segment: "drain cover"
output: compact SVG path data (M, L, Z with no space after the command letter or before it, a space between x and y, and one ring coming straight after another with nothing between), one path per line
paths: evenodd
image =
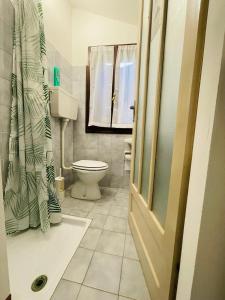
M45 286L48 280L48 277L46 275L43 275L39 276L34 280L32 284L31 289L34 292L38 292L42 290Z

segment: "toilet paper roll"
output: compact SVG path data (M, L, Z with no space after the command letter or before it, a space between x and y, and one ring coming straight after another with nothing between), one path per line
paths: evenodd
M130 171L131 169L131 154L129 153L125 153L124 162L124 170L126 171Z
M64 188L65 184L64 181L65 183L64 177L58 176L60 177L56 177L55 179L55 183L56 193L58 198L61 204L62 201L64 201L64 196L65 192Z

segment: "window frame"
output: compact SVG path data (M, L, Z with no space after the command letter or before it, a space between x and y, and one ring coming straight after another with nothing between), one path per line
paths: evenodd
M94 47L99 47L97 46L89 46L88 49L88 64L86 67L86 95L85 116L85 132L88 133L92 133L113 134L132 134L133 129L131 128L120 128L106 127L88 126L89 121L90 105L90 58L91 48ZM101 46L113 46L114 48L114 56L113 75L112 92L112 96L113 96L115 84L115 71L117 55L119 46L133 45L137 45L137 43L128 43L130 44L126 44L106 45L98 45ZM113 111L114 104L112 101L111 112L111 123L112 125Z

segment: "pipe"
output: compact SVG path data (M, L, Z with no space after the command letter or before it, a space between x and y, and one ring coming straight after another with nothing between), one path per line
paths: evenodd
M70 120L68 119L64 119L62 120L61 135L61 161L62 169L67 170L72 170L72 167L67 167L66 168L64 159L65 157L65 149L64 151L65 143L65 131L68 124Z

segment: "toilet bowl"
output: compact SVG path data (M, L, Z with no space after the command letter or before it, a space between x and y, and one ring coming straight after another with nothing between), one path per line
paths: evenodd
M98 183L101 179L103 179L108 169L109 168L107 163L99 161L87 160L81 160L72 164L72 168L76 173L78 177L78 179L72 187L71 192L71 197L79 199L93 200L97 200L101 198L101 194Z

